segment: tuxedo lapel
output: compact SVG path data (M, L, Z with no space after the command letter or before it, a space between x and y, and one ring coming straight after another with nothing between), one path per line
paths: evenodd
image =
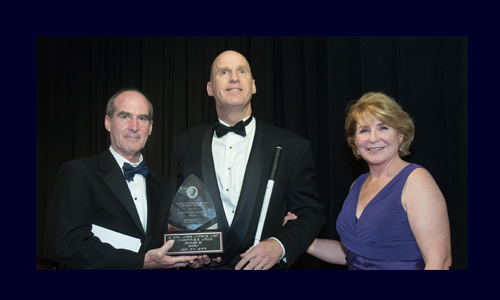
M266 146L264 125L258 121L249 159L246 168L241 192L233 221L230 227L227 221L219 191L212 154L213 126L206 131L203 136L201 148L201 164L203 181L208 191L212 197L218 218L218 228L223 231L224 247L224 257L233 257L240 248L252 221L252 214L256 205L261 207L263 200L259 192L266 189L259 188L263 183L266 184L267 180L262 175L263 169L265 172L264 163L266 156Z
M265 152L266 147L264 130L261 122L256 122L257 126L251 151L247 164L241 191L234 219L228 234L227 241L227 245L238 245L232 248L235 252L244 239L249 228L249 224L254 216L252 215L255 205L261 206L263 201L258 196L259 189L263 176L263 167L266 153Z
M99 164L101 169L109 173L103 177L104 181L125 208L130 215L135 224L141 232L145 235L144 229L143 228L129 189L122 172L111 153L110 154L109 149L100 156Z
M201 155L202 181L207 189L211 197L214 204L217 215L218 225L218 229L223 230L223 239L226 240L227 235L229 227L220 196L220 192L218 186L215 170L212 153L213 126L211 126L204 134L202 141L201 150Z
M147 232L146 239L144 245L148 245L153 237L152 233L156 232L155 231L155 226L158 226L158 222L161 222L164 218L168 218L168 215L162 216L161 214L166 212L160 210L161 197L159 184L155 179L155 175L153 171L149 169L149 173L146 179L146 187L148 210L147 226L146 230Z

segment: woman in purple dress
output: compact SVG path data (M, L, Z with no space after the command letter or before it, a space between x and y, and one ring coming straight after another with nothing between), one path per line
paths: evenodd
M329 263L347 265L348 269L389 270L449 269L451 265L451 253L450 230L446 202L439 188L430 173L421 166L403 161L401 157L409 154L409 148L414 136L414 126L412 120L393 99L382 93L367 93L360 100L350 103L345 125L348 143L356 157L364 159L368 164L370 172L362 175L353 183L338 218L336 226L341 240L316 239L308 249L308 253ZM295 219L295 215L289 214L285 220Z

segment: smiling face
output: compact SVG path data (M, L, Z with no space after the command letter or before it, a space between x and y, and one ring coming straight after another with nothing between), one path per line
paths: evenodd
M354 141L358 149L360 155L367 163L375 165L388 163L400 157L399 156L398 149L404 137L403 133L398 132L398 130L381 122L370 114L365 113L361 119L357 122L357 126Z
M118 95L114 101L114 112L112 118L106 114L105 119L105 127L110 133L111 145L116 152L131 162L138 162L140 157L140 152L144 147L148 138L152 130L152 122L149 118L149 113L150 107L148 102L144 96L139 93L132 91L127 91Z
M210 82L207 83L207 91L209 96L213 96L216 101L216 107L219 117L229 112L238 112L245 116L251 113L250 101L252 97L256 92L255 80L253 79L249 64L244 56L234 51L226 51L219 55L214 61L212 65Z

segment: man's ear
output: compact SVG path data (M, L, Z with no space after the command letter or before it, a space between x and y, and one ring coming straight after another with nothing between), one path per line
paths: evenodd
M111 119L107 114L105 117L105 126L106 130L110 132L110 129Z
M211 82L207 82L207 92L209 96L214 96L212 91L212 87Z

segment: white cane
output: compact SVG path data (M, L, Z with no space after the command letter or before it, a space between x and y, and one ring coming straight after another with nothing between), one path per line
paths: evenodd
M259 220L257 230L254 241L254 246L256 246L260 241L268 209L269 204L273 189L274 185L274 180L282 148L280 147L276 147L275 153L272 165L272 167L266 190Z

